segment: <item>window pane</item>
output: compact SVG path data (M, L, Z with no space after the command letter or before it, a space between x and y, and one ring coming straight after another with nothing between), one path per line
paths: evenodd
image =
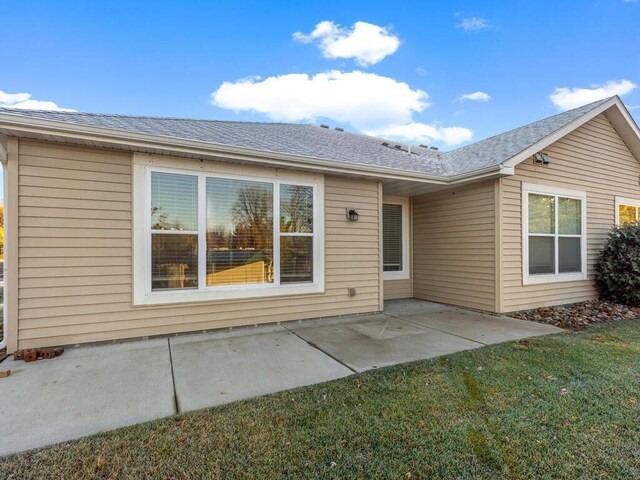
M555 233L555 198L551 196L535 194L529 194L528 218L529 226L529 233Z
M292 236L280 237L280 280L281 284L290 283L313 282L313 237L306 236L302 237Z
M559 197L558 202L558 210L559 234L570 234L581 235L581 225L582 221L581 212L581 200L577 199Z
M197 288L198 276L198 255L197 251L198 241L197 235L185 234L152 234L152 290L173 289L186 289Z
M564 238L560 237L558 245L559 253L559 273L580 272L581 270L581 238Z
M555 273L555 268L554 237L541 237L529 236L529 274L551 274Z
M619 208L619 224L624 225L628 223L634 223L636 220L636 209L634 206L620 205Z
M281 232L292 233L313 233L313 188L309 186L289 185L280 185L280 228Z
M198 197L197 186L198 178L195 176L174 174L158 172L151 172L151 228L157 230L183 230L198 231L197 210Z
M206 282L208 286L255 284L273 283L273 187L271 183L215 178L206 178L206 208L207 224L206 228L207 262Z
M402 236L402 205L390 204L383 204L383 271L400 271L403 269L402 260L403 255L402 248L403 241Z

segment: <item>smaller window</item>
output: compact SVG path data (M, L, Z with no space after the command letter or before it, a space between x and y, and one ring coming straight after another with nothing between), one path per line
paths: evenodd
M383 204L383 224L384 228L383 237L384 254L383 257L384 261L383 268L385 272L394 271L400 271L403 269L402 254L402 205L390 204Z
M280 184L280 280L281 284L298 283L306 283L313 282L313 244L314 240L313 227L313 190L311 186Z
M151 287L153 291L168 290L198 289L198 176L158 172L151 172Z
M385 280L404 279L409 279L409 208L408 199L400 199L397 201L391 201L383 203L383 271Z
M616 225L623 225L631 223L636 223L640 222L640 200L638 200L616 197Z

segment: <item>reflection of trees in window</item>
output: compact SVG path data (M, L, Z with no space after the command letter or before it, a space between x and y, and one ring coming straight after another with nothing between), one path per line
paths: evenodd
M281 184L280 189L280 283L297 283L313 281L313 188L308 186Z
M151 209L152 219L152 223L151 228L154 230L168 230L170 229L167 222L168 218L168 213L161 213L162 207L153 205Z
M281 212L280 225L281 232L312 233L313 229L313 189L307 186L293 185L282 185L280 191L281 196L280 201Z
M232 207L232 211L235 228L234 236L236 239L235 245L240 248L250 248L259 249L272 248L273 234L273 221L272 192L262 187L244 187L239 191L236 199Z
M619 225L632 224L640 221L640 207L636 207L631 205L627 205L621 204L619 207Z
M555 233L555 197L551 196L536 194L529 194L529 233L546 233L551 234Z
M273 188L271 184L249 181L209 178L207 182L207 285L223 285L268 283L273 282Z

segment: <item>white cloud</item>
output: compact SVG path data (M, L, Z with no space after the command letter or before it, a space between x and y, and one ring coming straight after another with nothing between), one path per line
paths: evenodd
M630 81L625 79L617 81L610 81L600 85L592 85L591 88L556 88L550 96L551 100L560 111L568 110L615 95L624 95L634 90L638 86Z
M32 96L26 93L17 93L13 94L7 93L0 91L0 104L13 104L26 101Z
M7 93L0 90L0 107L23 109L48 110L67 111L75 111L70 109L60 107L55 103L51 101L44 101L32 99L32 95L27 93Z
M483 18L479 17L471 17L467 18L464 18L460 23L456 24L456 28L463 30L467 32L474 32L483 31L489 29L491 26L487 20Z
M356 129L366 134L419 142L440 142L450 146L472 139L472 131L459 127L445 127L416 122L413 116L428 107L428 93L391 78L361 71L343 72L333 70L311 76L307 74L288 74L266 78L254 77L231 82L224 82L211 96L211 103L217 107L237 111L250 111L267 115L272 120L285 122L314 121L320 118L327 118L337 122L350 124Z
M461 95L457 97L457 101L473 101L486 102L490 100L491 96L485 92L479 91L475 92Z
M295 40L304 43L311 43L317 41L325 58L353 58L361 66L373 65L396 52L400 45L399 37L391 34L387 28L361 21L357 22L350 28L343 28L331 21L322 21L316 25L315 29L309 34L297 32L292 35Z
M234 82L224 82L211 96L212 105L236 111L252 111L265 114L273 120L291 122L306 120L311 121L321 117L330 118L339 122L350 123L358 129L411 122L413 113L420 112L428 105L428 95L424 91L410 88L406 83L372 73L358 71L342 72L336 70L310 76L305 74L287 74L263 79L259 78L244 79Z
M473 136L473 132L467 128L459 127L444 127L434 124L428 124L417 122L412 122L404 125L390 125L384 128L367 130L363 133L370 135L391 138L409 142L423 143L440 142L450 146L455 145L472 140Z

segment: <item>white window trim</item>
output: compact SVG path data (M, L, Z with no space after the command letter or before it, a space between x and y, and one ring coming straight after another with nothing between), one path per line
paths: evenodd
M530 285L573 281L586 280L587 276L587 196L586 192L544 185L522 183L522 285ZM529 231L528 204L529 194L538 194L555 196L557 206L557 197L573 198L581 200L581 243L581 272L545 274L529 274ZM557 241L556 240L555 251L555 269L559 269ZM558 238L557 211L556 207L555 231L554 238Z
M402 212L401 216L402 220L402 243L403 255L402 262L403 266L402 270L396 271L387 271L383 272L383 280L404 280L410 278L410 205L408 197L393 197L387 196L383 198L383 204L387 204L402 205ZM384 248L382 244L380 248Z
M640 209L640 199L633 199L615 196L615 225L619 225L619 210L622 205L628 206L632 206Z
M154 161L151 155L135 154L133 169L133 274L133 306L181 303L208 302L222 300L245 299L323 293L325 289L324 276L324 177L320 175L270 169L251 168L230 164L208 163L174 160L175 166L167 166L167 160ZM198 209L199 223L198 252L204 252L206 247L206 226L205 217L206 191L204 187L207 175L222 178L268 182L274 185L274 273L277 280L280 266L277 261L279 250L279 184L307 185L313 187L313 225L314 249L313 282L296 284L278 284L242 285L206 287L206 255L199 254L198 275L199 288L191 290L173 290L151 291L151 203L150 180L152 171L198 176L199 194Z

